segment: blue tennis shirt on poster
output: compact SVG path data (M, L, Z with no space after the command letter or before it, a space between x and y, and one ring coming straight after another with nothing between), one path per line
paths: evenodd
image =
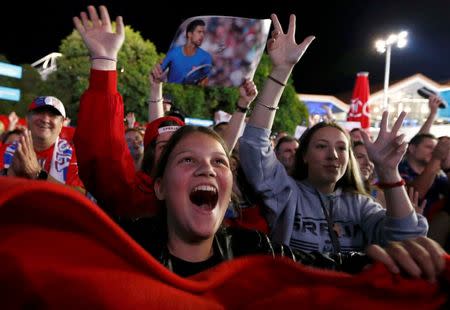
M195 67L206 64L212 65L212 58L210 54L201 48L197 48L195 54L191 56L184 55L183 50L183 46L179 46L170 50L164 60L161 66L163 71L170 67L168 75L168 82L173 83L182 83L185 76Z

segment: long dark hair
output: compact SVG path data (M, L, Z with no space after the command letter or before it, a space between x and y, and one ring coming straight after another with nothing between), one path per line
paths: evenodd
M348 142L349 160L347 168L343 176L338 181L336 184L336 188L340 187L345 191L359 193L367 196L367 194L362 181L357 163L350 145L350 138L347 132L342 127L335 123L331 122L320 122L304 132L300 139L299 147L296 153L295 160L296 162L293 177L298 180L302 180L308 178L308 166L303 159L306 154L313 135L321 129L328 127L335 128L344 134Z

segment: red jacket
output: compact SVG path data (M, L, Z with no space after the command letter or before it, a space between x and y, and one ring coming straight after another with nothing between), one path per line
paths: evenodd
M117 90L117 71L107 71L91 70L89 89L84 93L81 99L76 132L74 137L74 141L77 151L80 176L87 190L97 199L98 203L104 210L113 215L130 217L152 215L156 214L157 206L157 201L153 188L153 180L143 172L135 172L134 164L125 140L124 113L123 99Z
M284 258L274 259L270 256L251 256L226 262L190 278L180 278L161 265L134 241L99 208L84 196L63 186L47 182L10 178L0 178L0 309L35 308L58 309L266 309L294 307L304 309L384 309L438 309L449 298L450 270L450 256L446 257L446 269L437 284L431 284L424 280L407 278L389 273L384 266L377 264L356 276L306 267Z

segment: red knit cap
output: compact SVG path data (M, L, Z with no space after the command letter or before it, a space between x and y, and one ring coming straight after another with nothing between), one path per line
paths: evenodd
M151 142L157 138L160 133L170 131L174 131L176 130L175 126L184 126L185 124L182 120L176 117L172 116L164 116L153 121L147 125L144 137L144 148L146 148ZM161 124L167 121L171 121L176 123L178 125L174 125L160 128Z

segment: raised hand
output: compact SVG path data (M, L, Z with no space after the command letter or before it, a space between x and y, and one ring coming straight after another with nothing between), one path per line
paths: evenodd
M272 13L271 18L273 23L274 29L268 42L267 49L274 67L284 67L289 70L298 62L310 44L315 38L314 36L308 36L301 44L297 44L295 40L296 24L296 15L291 14L287 33L284 33L280 23L276 15Z
M334 115L333 117L332 109L327 105L323 105L322 108L326 113L326 116L325 114L324 119L328 122L334 122L335 120Z
M135 114L132 112L128 112L126 116L126 119L128 128L134 128L134 125L136 121Z
M405 136L402 134L397 134L400 128L406 115L405 111L401 113L390 131L388 129L388 119L389 113L384 110L382 117L379 134L375 142L371 141L368 135L365 131L360 131L367 149L370 160L374 163L377 174L382 183L389 183L401 180L398 170L398 165L406 151L407 144L404 140Z
M125 36L123 20L121 16L116 17L116 33L113 33L109 14L105 6L99 6L100 19L94 6L88 6L89 19L86 12L81 12L80 17L74 17L73 20L75 27L80 34L92 58L99 57L105 57L113 59L117 59L117 55L124 41Z
M317 124L320 120L320 117L316 114L309 114L308 117L308 127L310 128Z
M429 97L428 104L430 110L430 114L435 115L436 115L439 107L443 102L442 98L436 95L432 95Z
M160 63L157 63L152 70L149 75L149 81L152 88L154 87L158 87L160 83L162 83L164 80L167 74L167 72L165 75L163 71L162 71Z
M15 112L13 110L8 116L9 123L8 130L8 131L12 131L12 130L16 129L16 126L19 120L19 118Z
M31 179L35 179L41 170L41 166L39 164L33 147L33 143L31 133L29 130L26 130L19 140L17 148L15 152L11 167L14 175L23 177Z
M246 79L243 84L239 87L239 95L238 106L242 107L243 108L247 108L250 104L256 97L258 93L256 86L252 80Z

